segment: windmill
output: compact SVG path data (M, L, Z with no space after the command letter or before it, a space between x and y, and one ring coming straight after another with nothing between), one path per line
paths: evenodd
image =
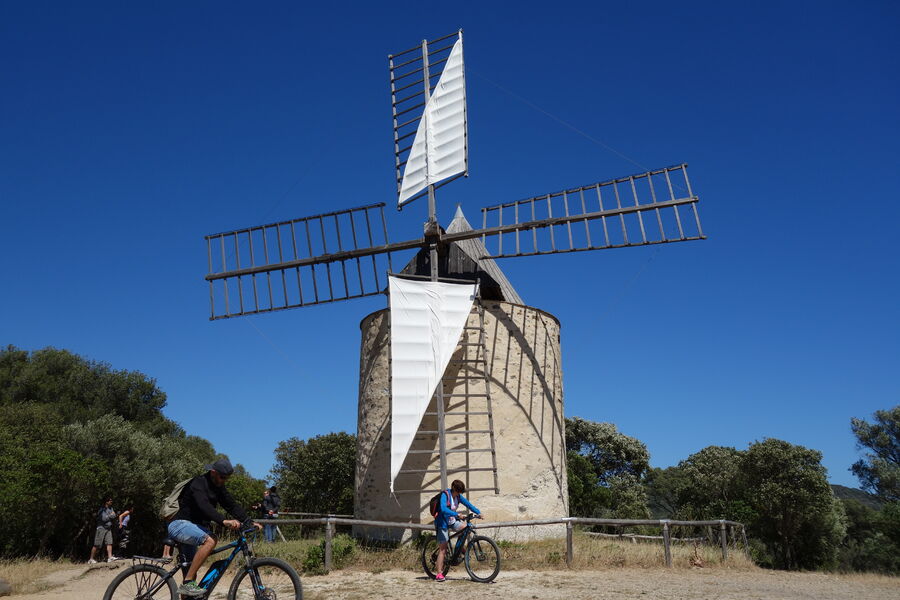
M468 140L461 30L389 56L398 210L419 199L427 199L428 213L421 238L390 242L383 202L206 236L208 256L211 320L230 318L388 293L391 310L374 313L361 323L362 335L357 508L389 494L407 518L421 512L433 490L447 488L449 473L466 478L470 489L500 495L498 424L495 417L503 401L515 404L538 436L513 452L517 457L530 446L542 447L555 478L555 492L565 509L565 475L558 323L552 315L525 305L493 259L565 253L705 239L685 163L482 208L481 227L473 228L459 209L446 230L438 224L435 191L468 173ZM540 418L523 407L523 379L531 372L531 389L539 391ZM397 254L415 250L417 255L398 271L393 270Z

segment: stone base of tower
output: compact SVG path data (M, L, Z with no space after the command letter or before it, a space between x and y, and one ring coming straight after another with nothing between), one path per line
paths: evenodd
M448 480L461 479L471 491L465 496L487 516L478 526L489 527L490 521L509 521L564 517L568 515L564 433L563 394L558 322L552 315L534 308L506 302L484 301L484 322L497 463L497 494L489 452L448 453ZM358 416L358 439L354 514L357 519L397 522L432 523L427 503L441 485L439 473L401 473L394 483L395 494L390 492L390 317L388 309L372 313L361 322L360 385ZM417 435L410 450L431 450L431 453L410 453L401 470L439 469L437 435L425 433ZM522 540L564 536L564 525L488 530L496 538ZM446 416L446 430L472 431L488 429L486 416ZM447 448L483 448L491 446L487 434L447 434ZM468 399L446 398L449 413L466 411L460 403L482 402L473 397L484 393L484 379L469 381ZM400 541L409 531L355 527L354 536ZM444 395L464 393L461 381L445 384ZM419 430L436 431L436 418L426 414ZM477 330L467 329L461 342L477 342ZM467 325L478 327L478 316L473 313ZM433 399L427 413L436 412ZM477 412L477 406L470 406L468 412Z

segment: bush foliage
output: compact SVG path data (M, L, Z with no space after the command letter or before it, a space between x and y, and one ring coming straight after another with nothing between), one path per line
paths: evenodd
M94 517L105 496L112 496L117 512L133 506L130 552L159 553L164 526L157 515L161 501L179 481L202 471L202 467L218 456L209 441L189 434L162 414L167 398L152 379L138 372L116 371L105 364L90 361L66 351L51 348L29 353L10 346L0 352L0 476L0 556L11 557L30 555L83 557L89 550L95 527ZM260 498L264 482L251 478L239 464L229 484L239 502L249 503L250 497Z

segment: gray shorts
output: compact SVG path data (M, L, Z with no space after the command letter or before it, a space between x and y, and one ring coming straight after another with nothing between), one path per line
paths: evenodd
M111 529L102 526L98 526L96 530L94 541L94 546L99 547L103 545L112 545L112 533Z

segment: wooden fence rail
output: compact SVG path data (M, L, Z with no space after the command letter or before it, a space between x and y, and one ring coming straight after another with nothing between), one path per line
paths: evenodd
M672 567L671 545L673 540L671 533L671 527L706 527L711 533L711 528L717 526L719 530L719 539L723 559L728 560L728 533L730 529L732 539L737 546L735 529L739 527L744 551L749 552L745 528L741 523L727 520L685 521L663 519L658 520L601 519L574 517L484 523L481 528L510 527L562 524L566 525L566 564L571 566L574 555L574 525L596 525L616 527L647 526L661 528L666 567ZM325 548L324 567L326 572L332 569L332 545L336 525L349 525L378 527L391 529L432 530L433 524L394 522L363 520L331 515L317 518L283 519L258 519L258 523L274 525L320 525L325 527ZM659 536L634 536L634 537L660 539ZM685 538L673 538L677 541Z

